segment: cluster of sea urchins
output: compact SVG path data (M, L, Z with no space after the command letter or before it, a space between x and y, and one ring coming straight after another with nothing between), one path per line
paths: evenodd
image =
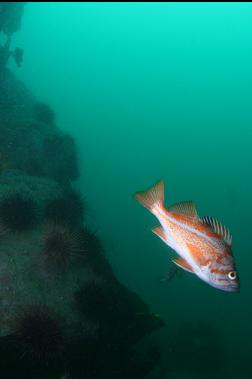
M18 81L6 66L7 59L0 59L0 127L1 131L0 148L0 162L3 155L8 155L8 163L0 164L0 247L1 253L0 276L1 291L0 296L0 379L83 379L104 379L108 378L141 379L157 364L159 354L153 353L139 355L133 346L145 335L163 325L160 319L152 314L140 298L118 282L107 259L99 236L85 224L86 203L83 198L72 186L72 182L78 179L79 173L76 145L72 137L57 128L54 111L47 104L38 102L22 82ZM2 2L0 6L0 31L6 34L7 44L0 42L0 56L13 53L7 49L11 34L18 29L23 8L23 4L16 2Z
M157 354L153 355L152 359L146 358L141 365L133 346L149 332L163 325L160 319L152 316L146 308L142 306L142 301L118 282L104 254L104 249L98 235L86 226L83 226L84 206L81 197L69 186L64 189L62 197L49 198L42 206L34 200L35 196L27 190L25 196L18 193L10 193L0 199L0 234L20 239L22 232L30 232L24 235L23 242L30 238L37 243L34 256L30 244L27 253L19 255L21 260L24 255L27 266L22 262L24 268L22 280L24 285L20 293L26 295L15 300L21 303L10 316L12 323L9 337L0 339L0 355L3 351L2 358L6 363L14 355L13 362L19 361L19 365L11 364L13 374L1 374L1 379L11 379L16 377L19 371L27 376L21 375L21 379L45 378L56 379L67 370L76 379L84 377L98 379L109 377L120 377L126 379L128 374L133 378L141 378L157 363ZM138 366L135 377L133 374L136 364Z

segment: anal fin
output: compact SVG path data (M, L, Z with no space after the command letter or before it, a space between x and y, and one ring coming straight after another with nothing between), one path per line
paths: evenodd
M194 272L191 266L188 264L186 260L180 257L176 258L175 258L172 260L174 264L175 264L185 270L189 272L194 273Z

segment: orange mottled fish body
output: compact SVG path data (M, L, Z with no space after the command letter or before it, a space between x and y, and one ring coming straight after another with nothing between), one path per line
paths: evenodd
M159 236L168 246L175 250L179 257L174 259L173 262L182 268L197 275L198 277L212 286L230 292L234 292L239 290L239 282L231 249L232 238L229 230L216 220L211 217L204 217L200 218L197 214L194 204L191 202L183 202L166 209L164 205L164 183L160 181L150 189L146 191L136 193L135 198L152 213L156 216L160 223L160 226L153 228L153 232Z

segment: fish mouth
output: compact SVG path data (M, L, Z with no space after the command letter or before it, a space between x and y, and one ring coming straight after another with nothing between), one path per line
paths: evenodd
M228 284L229 285L223 285L213 284L213 288L214 287L218 289L222 290L226 292L240 292L240 286L237 284L232 285Z
M240 290L239 286L231 286L233 287L228 286L227 288L222 288L224 291L229 292L240 292Z
M221 281L213 275L212 274L209 278L209 284L217 289L219 289L226 292L240 292L240 282L238 278L237 279L233 281L229 280L224 280L222 279Z

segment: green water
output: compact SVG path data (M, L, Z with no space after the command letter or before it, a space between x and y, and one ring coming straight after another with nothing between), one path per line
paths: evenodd
M30 3L26 7L20 32L15 35L12 44L24 47L24 61L20 70L10 63L12 69L42 101L48 102L56 112L59 127L77 138L81 175L77 186L88 199L90 222L97 226L107 244L108 257L121 281L139 293L155 313L161 314L167 326L152 338L162 349L164 357L169 348L169 335L186 322L209 321L221 331L228 360L225 377L231 377L231 370L242 378L250 377L248 373L252 339L251 319L252 315L250 269L251 260L250 225L252 178L251 170L252 132L251 90L252 86L252 5L247 3L73 3ZM189 273L163 284L158 280L167 272L172 251L149 231L157 221L133 200L132 194L137 190L146 188L162 177L166 186L166 204L193 199L200 215L211 215L219 219L229 227L233 235L234 251L241 282L241 291L237 294L222 292L208 286Z

